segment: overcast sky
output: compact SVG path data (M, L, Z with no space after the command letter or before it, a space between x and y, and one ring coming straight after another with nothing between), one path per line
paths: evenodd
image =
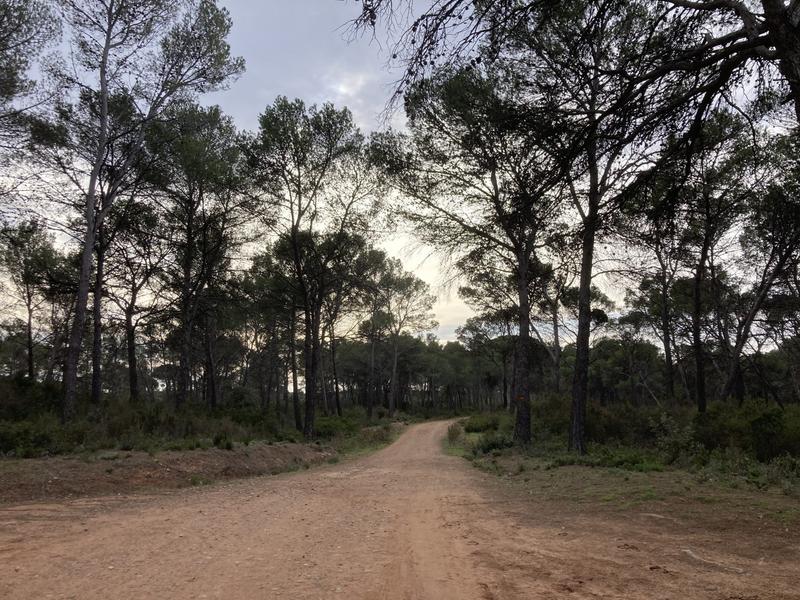
M329 101L338 106L347 106L353 113L357 123L365 133L384 127L386 103L397 75L387 70L388 49L369 37L347 42L346 24L358 11L357 5L339 0L221 0L231 13L233 29L230 39L233 53L245 57L247 72L227 91L209 95L206 102L219 104L236 122L240 128L255 130L258 114L279 95L301 98L309 104ZM381 243L390 253L401 259L407 268L429 283L439 299L435 310L440 325L437 335L445 340L454 338L454 329L473 313L457 298L455 286L445 286L438 259L428 250L416 247L410 236L400 234ZM396 114L391 117L395 125L402 123L402 115Z

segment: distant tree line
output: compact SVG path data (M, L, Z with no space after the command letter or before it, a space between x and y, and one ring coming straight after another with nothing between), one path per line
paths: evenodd
M0 259L8 301L3 306L0 377L48 387L48 406L66 422L115 402L217 412L246 405L314 437L318 411L331 416L359 406L366 414L503 407L515 413L515 441L526 444L532 440L532 400L570 395L569 447L585 452L587 405L595 403L706 410L712 401L741 403L752 396L782 406L800 401L798 260L800 256L800 167L797 137L800 9L796 3L582 0L575 2L433 2L398 36L395 58L405 68L395 98L408 116L408 129L363 135L347 109L279 97L260 114L257 132L241 132L219 108L200 105L200 94L229 86L245 69L226 44L231 18L214 0L64 0L36 3L5 0L0 9L15 17L0 20L0 60L9 74L0 95L4 168ZM411 226L420 239L445 254L460 282L459 293L476 313L446 345L432 336L434 299L427 285L379 248L379 240L397 221ZM362 1L356 28L398 17L402 2ZM69 57L51 57L39 83L27 80L32 62L60 34L69 41ZM25 405L24 393L6 402Z

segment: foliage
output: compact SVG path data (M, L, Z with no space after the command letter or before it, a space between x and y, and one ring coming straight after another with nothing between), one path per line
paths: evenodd
M455 422L448 426L447 435L447 439L449 444L453 445L457 443L461 438L464 434L465 431L461 423Z
M500 425L500 415L496 414L477 414L469 417L463 424L464 431L468 433L481 433L491 431L497 431Z

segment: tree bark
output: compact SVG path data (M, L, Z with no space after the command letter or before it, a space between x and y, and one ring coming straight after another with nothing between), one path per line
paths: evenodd
M135 328L133 321L133 307L135 304L135 296L129 307L125 312L125 323L129 388L129 402L135 404L139 402L139 393L138 370L136 351Z
M33 339L33 295L29 288L26 292L26 308L27 312L26 331L27 363L27 378L32 381L35 379L34 346Z
M374 399L377 394L377 391L375 377L375 348L376 344L374 326L374 322L373 320L371 335L370 352L369 379L367 389L367 396L366 400L367 406L367 418L371 421L373 417L374 407Z
M701 321L703 308L702 289L705 276L705 269L711 242L711 236L705 232L700 255L695 271L693 282L692 336L692 341L695 366L695 392L698 413L705 413L707 409L707 399L705 382L705 358L702 337Z
M213 411L218 407L219 401L219 391L216 356L215 348L216 344L216 331L214 317L209 315L206 321L206 367L207 399L209 409Z
M561 359L560 333L559 329L558 300L554 300L552 308L553 346L553 376L554 390L556 394L560 394L561 388L560 381Z
M671 400L675 398L675 384L674 367L672 353L672 340L670 316L669 293L669 287L666 275L662 270L661 279L661 324L665 366L665 379L666 389L668 396Z
M586 410L588 395L589 363L591 324L591 290L594 248L598 217L599 198L595 190L590 195L590 207L585 219L582 240L582 255L580 273L578 307L578 330L576 340L576 354L572 393L571 419L569 437L569 449L582 454L586 454L585 431Z
M393 345L393 353L392 370L390 390L389 401L389 418L393 417L396 410L397 400L397 396L399 388L397 379L398 375L399 336L399 332L394 336Z
M184 241L186 245L181 268L181 296L180 301L182 333L177 391L175 402L176 408L183 406L188 400L191 387L192 335L193 323L192 296L192 266L194 255L195 242L194 235L194 212L193 207L188 207Z
M64 369L64 394L62 406L62 421L73 419L76 408L78 369L84 330L96 236L97 198L98 181L105 156L108 133L109 92L108 87L108 63L112 40L110 27L106 32L99 68L100 91L99 96L99 123L97 144L94 150L93 162L84 203L85 232L81 257L74 317L70 333Z
M529 272L529 256L524 250L518 258L517 288L518 298L518 315L519 327L516 357L514 388L513 394L516 413L514 433L514 441L519 444L526 445L531 443L530 370L530 308L528 282Z
M104 278L105 250L103 225L101 223L98 227L96 272L93 293L93 336L92 359L91 404L95 406L100 404L102 397L102 299Z
M313 438L315 430L315 421L319 379L320 351L320 322L321 316L319 307L312 307L305 311L305 362L306 368L305 372L306 386L305 418L303 426L304 436L308 439Z
M182 327L182 334L180 355L177 392L175 402L177 408L181 408L188 401L191 388L192 346L192 325L190 315L184 313Z
M298 431L303 432L303 424L299 397L296 341L296 315L293 308L290 323L290 339L289 341L291 350L290 355L292 382L292 399L295 427Z
M338 375L336 357L336 345L334 328L331 324L330 331L330 343L331 363L331 367L333 382L335 404L337 415L341 417L343 414L340 396Z

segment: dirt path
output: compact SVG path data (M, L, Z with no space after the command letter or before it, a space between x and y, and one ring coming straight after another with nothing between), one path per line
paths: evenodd
M657 516L636 514L624 519L600 519L578 512L542 510L494 477L480 473L463 460L443 455L440 447L448 423L437 422L412 426L395 444L369 457L298 474L253 479L151 496L130 496L0 508L0 598L159 598L415 599L448 600L538 598L704 598L724 600L798 598L800 542L757 556L749 540L688 530Z

